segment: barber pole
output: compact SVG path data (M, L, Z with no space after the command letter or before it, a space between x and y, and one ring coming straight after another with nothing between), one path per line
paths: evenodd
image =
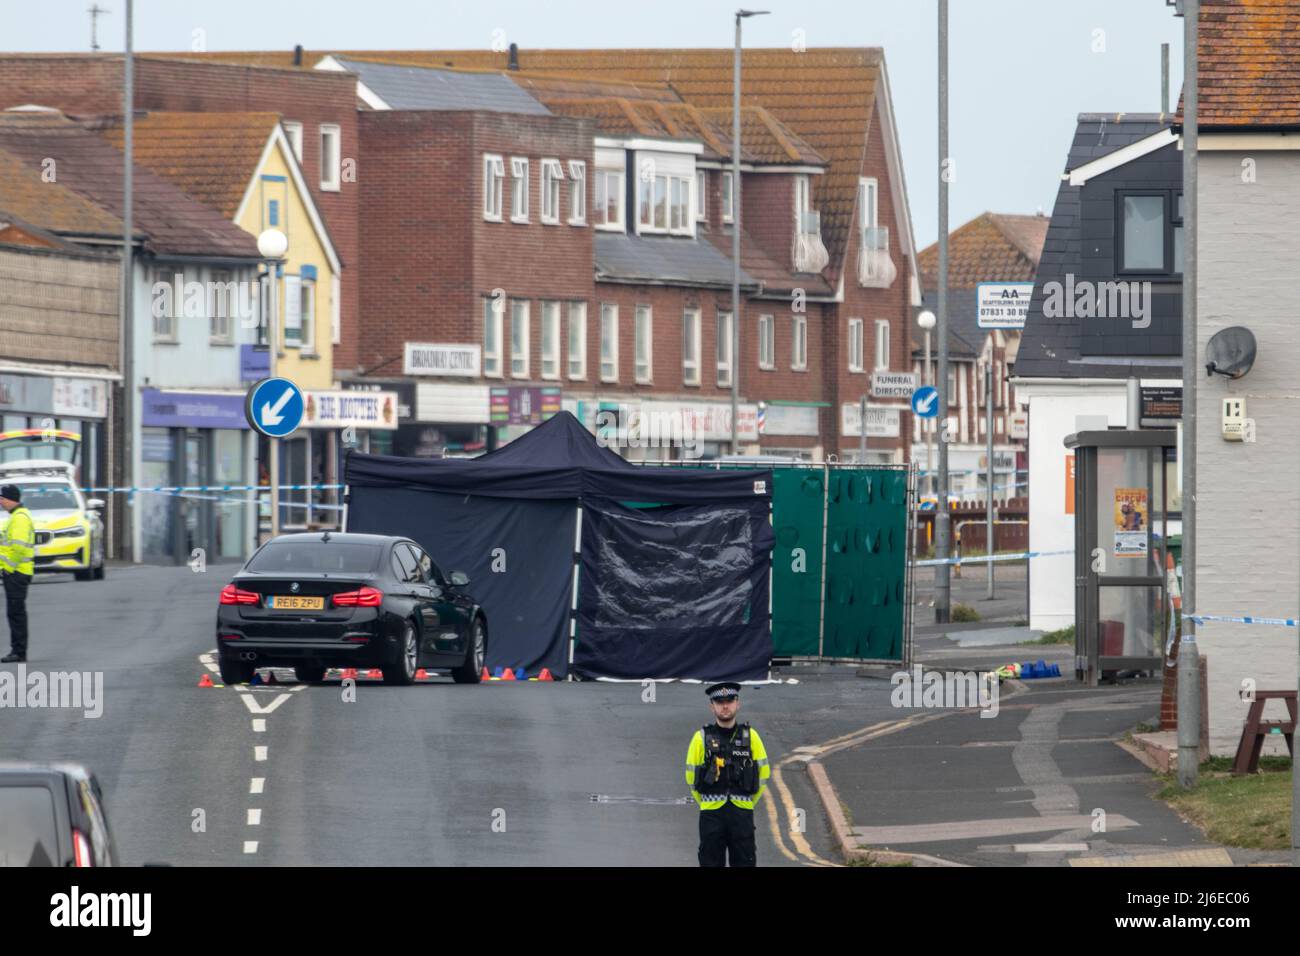
M766 410L766 403L760 402L757 406L757 431L761 437L765 432Z

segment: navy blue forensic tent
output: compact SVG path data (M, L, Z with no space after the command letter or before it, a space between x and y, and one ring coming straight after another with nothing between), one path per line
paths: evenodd
M489 621L488 665L564 674L634 678L758 679L766 675L771 654L769 591L771 471L634 466L603 446L570 413L562 412L504 447L472 459L424 459L350 453L344 469L348 492L347 531L407 535L420 543L444 572L465 570ZM580 555L576 644L570 666L569 627L575 568Z

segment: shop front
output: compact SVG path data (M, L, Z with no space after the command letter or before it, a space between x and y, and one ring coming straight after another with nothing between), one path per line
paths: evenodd
M758 423L760 435L761 455L787 457L806 461L822 461L824 449L820 439L820 411L824 403L760 402Z
M727 403L614 397L599 399L565 397L560 404L596 435L600 443L632 461L684 461L713 460L729 453L731 438L731 405ZM757 404L741 403L737 409L737 438L744 452L751 452L757 448L759 409Z
M902 463L902 450L898 445L903 407L874 404L869 402L866 410L867 436L865 464L872 465ZM847 462L862 462L861 445L861 405L857 402L846 402L841 404L841 460Z
M403 424L393 439L393 448L385 453L416 457L472 457L497 446L497 435L492 426L492 409L491 386L480 384L420 381L414 385L415 403L413 422Z
M135 513L135 551L145 563L186 564L200 548L206 562L243 560L254 544L256 495L242 488L257 483L253 465L253 438L244 416L244 394L232 392L182 392L144 388L141 393L141 431L137 449ZM154 488L183 489L157 492ZM224 485L242 490L221 490Z
M103 487L111 483L108 427L110 383L117 378L110 372L100 377L0 373L0 433L29 429L54 429L79 435L81 443L76 480L81 487Z

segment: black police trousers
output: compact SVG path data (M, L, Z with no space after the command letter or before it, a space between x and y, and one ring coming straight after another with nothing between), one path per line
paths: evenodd
M722 807L712 810L701 810L699 814L700 845L698 852L699 866L704 867L723 867L727 865L734 867L756 867L755 823L753 811L739 807L728 801Z
M28 589L33 576L8 571L3 576L7 615L12 653L25 658L27 654L28 638L28 624L26 604Z

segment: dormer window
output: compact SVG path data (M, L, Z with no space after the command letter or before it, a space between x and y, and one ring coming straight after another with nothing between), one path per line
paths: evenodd
M733 205L733 173L729 171L722 171L721 191L722 221L727 224L734 222Z
M593 222L596 227L621 232L624 228L623 195L623 172L619 169L598 168L595 175L594 193Z
M638 181L638 233L667 233L693 235L693 225L691 188L693 176L655 171L652 164L649 173Z

